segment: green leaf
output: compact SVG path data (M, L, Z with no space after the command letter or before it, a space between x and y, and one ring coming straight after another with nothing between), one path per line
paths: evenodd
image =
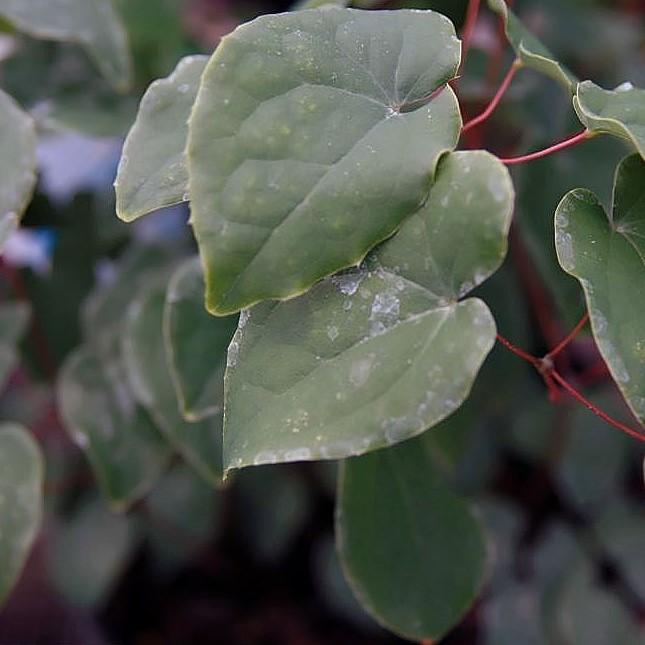
M591 132L608 133L631 142L636 148L639 154L645 159L645 90L636 88L629 83L625 83L612 91L602 89L590 81L584 81L578 85L577 92L574 98L574 106L581 121Z
M147 410L159 428L182 455L210 483L217 484L221 482L222 466L221 446L222 434L222 410L207 420L195 423L185 421L179 411L179 406L171 377L164 344L162 325L165 300L165 283L160 286L151 285L129 306L122 338L122 352L130 384L137 399Z
M488 0L489 7L501 17L504 22L506 35L518 58L522 64L543 74L564 85L573 95L576 91L577 79L567 68L557 61L553 55L530 31L526 29L515 15L507 6L505 0Z
M206 273L208 310L221 316L270 298L285 299L303 293L319 279L360 262L371 248L391 235L425 201L440 156L456 146L461 123L457 100L446 83L456 74L461 48L449 19L430 11L374 12L328 7L321 9L259 17L225 37L205 70L189 126L188 157L193 223Z
M591 320L592 331L599 349L614 379L637 418L645 424L645 300L642 295L645 282L645 161L636 154L622 161L616 172L612 214L608 217L596 196L588 190L578 189L567 194L557 208L555 218L555 231L558 259L563 269L578 279L583 288Z
M116 358L104 359L87 346L81 346L67 360L62 370L58 385L58 399L62 417L73 440L87 454L103 492L115 510L123 510L150 490L167 464L171 452L147 413L134 401L123 366Z
M505 168L485 151L449 154L442 162L426 206L406 222L397 235L376 250L364 267L337 275L316 285L304 296L282 303L263 303L244 313L228 354L224 440L224 469L287 461L344 458L393 444L423 432L455 411L467 397L476 374L495 341L495 326L487 307L478 299L457 302L498 268L504 256L513 200L512 184Z
M42 516L44 465L40 449L27 431L20 426L13 424L2 424L0 430L0 605L5 601L22 570L39 528Z
M223 407L224 372L226 365L226 351L237 326L239 316L215 317L206 312L204 301L204 280L199 258L188 261L178 269L171 279L167 292L163 324L164 334L173 381L182 413L187 420L194 421L222 412Z
M336 525L337 546L347 579L364 608L381 624L400 635L414 640L439 639L458 623L476 597L483 581L486 553L483 533L467 505L443 484L424 439L420 438L395 447L343 462L339 479Z
M36 135L33 121L15 102L10 96L0 90L0 251L9 234L17 227L19 220L31 199L36 182Z
M103 74L116 89L123 91L129 88L132 73L126 34L118 16L110 0L40 0L0 0L0 15L22 32L34 37L49 40L78 43L84 47Z
M8 303L0 305L0 388L4 385L5 381L16 363L18 358L16 348L17 343L26 330L30 315L30 307L25 303L17 303Z
M152 211L188 200L188 178L185 156L185 150L188 133L188 119L197 94L200 79L208 60L207 56L190 56L181 60L171 75L166 78L155 81L148 89L142 100L137 118L125 142L115 184L118 216L125 221L130 222Z
M105 601L117 582L137 544L136 533L131 518L112 514L101 499L93 499L88 502L83 502L80 507L71 517L57 523L48 555L48 568L53 584L69 601L78 606L95 606Z

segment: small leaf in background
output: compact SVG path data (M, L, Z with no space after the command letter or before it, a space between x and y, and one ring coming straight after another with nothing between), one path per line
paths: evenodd
M21 109L9 95L0 90L0 251L11 231L17 228L19 220L31 199L36 182L36 133L32 119Z
M577 79L560 63L556 60L552 54L529 30L525 28L512 11L508 7L505 0L488 0L489 7L503 18L506 35L518 58L524 65L548 76L565 86L571 93L575 93Z
M173 275L167 290L163 324L164 336L173 381L182 412L187 420L194 421L221 413L223 406L224 371L226 366L226 351L238 324L238 316L214 317L207 312L204 301L205 288L203 274L199 258L187 260Z
M224 39L205 70L189 126L188 153L193 224L206 270L207 308L215 314L229 314L269 298L285 299L304 292L319 279L360 262L371 248L391 235L425 201L440 155L455 148L461 123L456 97L448 86L435 95L456 73L461 48L450 20L434 12L373 12L327 7L322 9L264 16L242 26Z
M40 448L25 429L18 425L5 423L0 426L0 605L4 602L21 572L40 526L43 504L43 492L44 466Z
M285 461L343 458L387 446L419 434L454 412L467 396L480 367L495 341L495 325L485 304L474 298L458 302L499 267L506 253L506 237L512 212L513 192L507 170L487 152L449 154L440 164L436 182L424 207L404 224L400 231L372 254L362 269L349 271L317 284L305 295L283 303L264 303L242 314L237 332L229 348L226 381L226 413L224 435L224 469Z
M58 381L58 398L61 415L74 442L83 449L91 463L100 486L114 510L124 510L150 490L164 469L170 457L170 450L148 415L135 401L129 386L124 368L117 359L103 360L87 346L81 346L66 361Z
M79 507L69 516L56 520L53 529L53 537L48 554L48 567L52 581L57 589L73 604L81 606L96 606L104 602L120 577L137 544L136 530L131 517L112 514L102 499L95 498L81 502Z
M412 639L439 639L458 623L473 602L483 582L486 553L483 533L467 504L442 483L433 459L419 438L400 445L342 462L339 480L336 525L337 546L347 579L362 605L378 622L401 636Z
M221 483L222 465L221 445L222 439L222 412L202 421L191 423L183 419L172 381L164 343L162 326L166 289L166 281L158 285L151 284L132 303L128 309L122 339L122 354L130 387L140 404L144 406L159 428L173 445L198 472L211 484ZM218 357L213 357L214 363Z
M125 221L129 222L160 208L188 201L188 178L185 156L185 150L188 133L188 119L199 88L199 81L208 60L208 56L189 56L181 60L172 74L151 84L141 102L137 118L125 142L115 184L118 216Z
M629 141L635 146L639 154L645 159L645 90L636 88L629 82L623 84L612 91L602 89L590 81L586 81L579 84L574 99L574 106L581 121L591 132L601 133L605 132Z
M0 0L0 15L19 30L35 38L79 43L85 48L103 74L115 88L121 91L127 90L130 84L132 71L126 33L110 0L49 0L45 3L40 0Z
M5 382L15 365L18 359L17 344L26 330L30 315L30 308L28 304L16 302L0 304L0 389L4 386Z
M645 301L642 294L645 281L645 161L637 154L624 159L617 169L612 214L608 216L597 197L588 190L578 189L567 194L558 207L555 216L555 233L558 258L563 269L578 279L583 287L590 316L593 334L599 349L612 375L632 410L641 423L645 423Z

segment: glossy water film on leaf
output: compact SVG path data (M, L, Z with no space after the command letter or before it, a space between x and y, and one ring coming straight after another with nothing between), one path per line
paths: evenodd
M166 78L155 81L148 89L142 100L137 118L125 142L115 184L118 216L125 221L132 221L152 211L188 200L188 178L185 155L186 141L188 133L188 120L196 96L200 78L208 60L207 56L191 56L182 59L172 74Z
M260 17L225 37L206 68L189 125L188 154L193 223L206 271L208 309L221 316L270 298L286 299L304 292L319 279L360 262L371 248L391 235L425 201L440 155L456 147L461 121L455 94L445 84L456 74L461 48L449 19L430 11L374 12L328 7L320 9Z
M424 431L455 411L468 395L474 378L495 340L495 325L486 305L476 298L458 302L499 267L504 257L513 204L513 189L507 170L487 152L452 153L443 160L426 205L405 223L397 234L375 250L363 267L339 274L316 285L307 294L283 303L264 303L242 314L237 332L229 348L226 381L226 408L224 438L224 466L229 469L264 463L349 457L397 443Z
M26 430L19 426L6 423L0 426L0 605L4 602L16 581L26 560L39 528L42 516L44 467L42 455L38 446Z
M555 217L555 236L558 258L563 269L578 279L584 291L594 336L599 349L614 379L632 410L641 423L645 423L645 301L643 294L645 282L645 161L637 154L625 159L619 166L616 173L612 212L608 215L596 196L589 191L580 189L570 192L558 206Z

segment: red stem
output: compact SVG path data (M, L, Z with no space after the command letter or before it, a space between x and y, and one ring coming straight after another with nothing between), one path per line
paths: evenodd
M511 83L515 75L522 65L517 59L511 66L496 93L487 107L482 113L472 119L463 126L462 133L464 133L475 127L489 118L490 116L496 109Z
M480 4L480 0L469 0L466 16L462 32L462 55L460 68L463 68L472 40L473 35L479 12Z
M540 360L515 345L499 333L497 335L497 340L504 346L519 357L528 362L537 368L540 366Z
M576 145L592 137L592 133L586 129L585 130L567 139L545 149L522 156L508 159L500 159L501 162L507 165L514 165L524 163L544 157L559 151Z
M589 314L586 313L570 333L553 349L546 355L546 358L553 359L565 349L577 336L587 323L589 319Z
M592 412L609 424L625 433L629 436L642 442L645 442L645 434L628 426L613 418L604 412L587 399L571 385L556 371L552 369L551 375L556 382L562 387L574 398L580 403L586 407Z

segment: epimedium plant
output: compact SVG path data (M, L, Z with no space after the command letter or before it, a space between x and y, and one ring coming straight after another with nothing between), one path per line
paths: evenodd
M346 577L360 603L383 626L411 640L438 640L457 624L480 593L487 569L486 534L468 499L453 491L454 461L451 428L496 340L536 368L554 398L562 389L618 429L642 441L645 416L645 331L642 293L645 268L645 92L625 83L612 92L576 78L522 25L502 0L489 0L490 9L499 14L516 57L493 100L480 115L464 123L457 97L459 78L480 4L472 0L461 41L448 18L429 10L366 11L324 2L306 3L293 12L259 17L225 37L212 57L187 56L170 76L150 85L126 142L115 184L118 216L128 222L166 206L189 201L199 259L186 246L136 245L121 261L116 279L94 291L83 311L84 344L67 360L58 383L59 408L74 440L86 452L102 491L115 510L125 510L151 490L176 451L212 486L244 467L308 460L339 460L336 524L337 549ZM504 262L514 207L514 184L507 169L585 142L601 134L614 136L636 149L617 168L611 215L590 191L575 190L564 197L555 214L554 238L561 269L580 280L589 314L543 357L535 357L497 333L495 317L478 289ZM516 74L526 66L560 83L584 129L566 140L522 157L499 158L486 151L457 148L496 109ZM621 422L591 403L558 370L556 360L588 320L599 349L637 422ZM12 119L12 149L24 151L26 170L7 160L7 172L19 172L0 209L14 226L33 189L34 139L31 122L8 98L2 119ZM32 541L39 516L37 495L32 495L0 545L10 566L0 594L13 582ZM43 477L35 453L9 426L0 440L32 461L30 467L0 470L0 488L16 492L16 477L25 478L31 495ZM81 39L111 82L128 77L124 60L104 53L120 39L86 28ZM0 14L27 32L18 3L0 3Z

